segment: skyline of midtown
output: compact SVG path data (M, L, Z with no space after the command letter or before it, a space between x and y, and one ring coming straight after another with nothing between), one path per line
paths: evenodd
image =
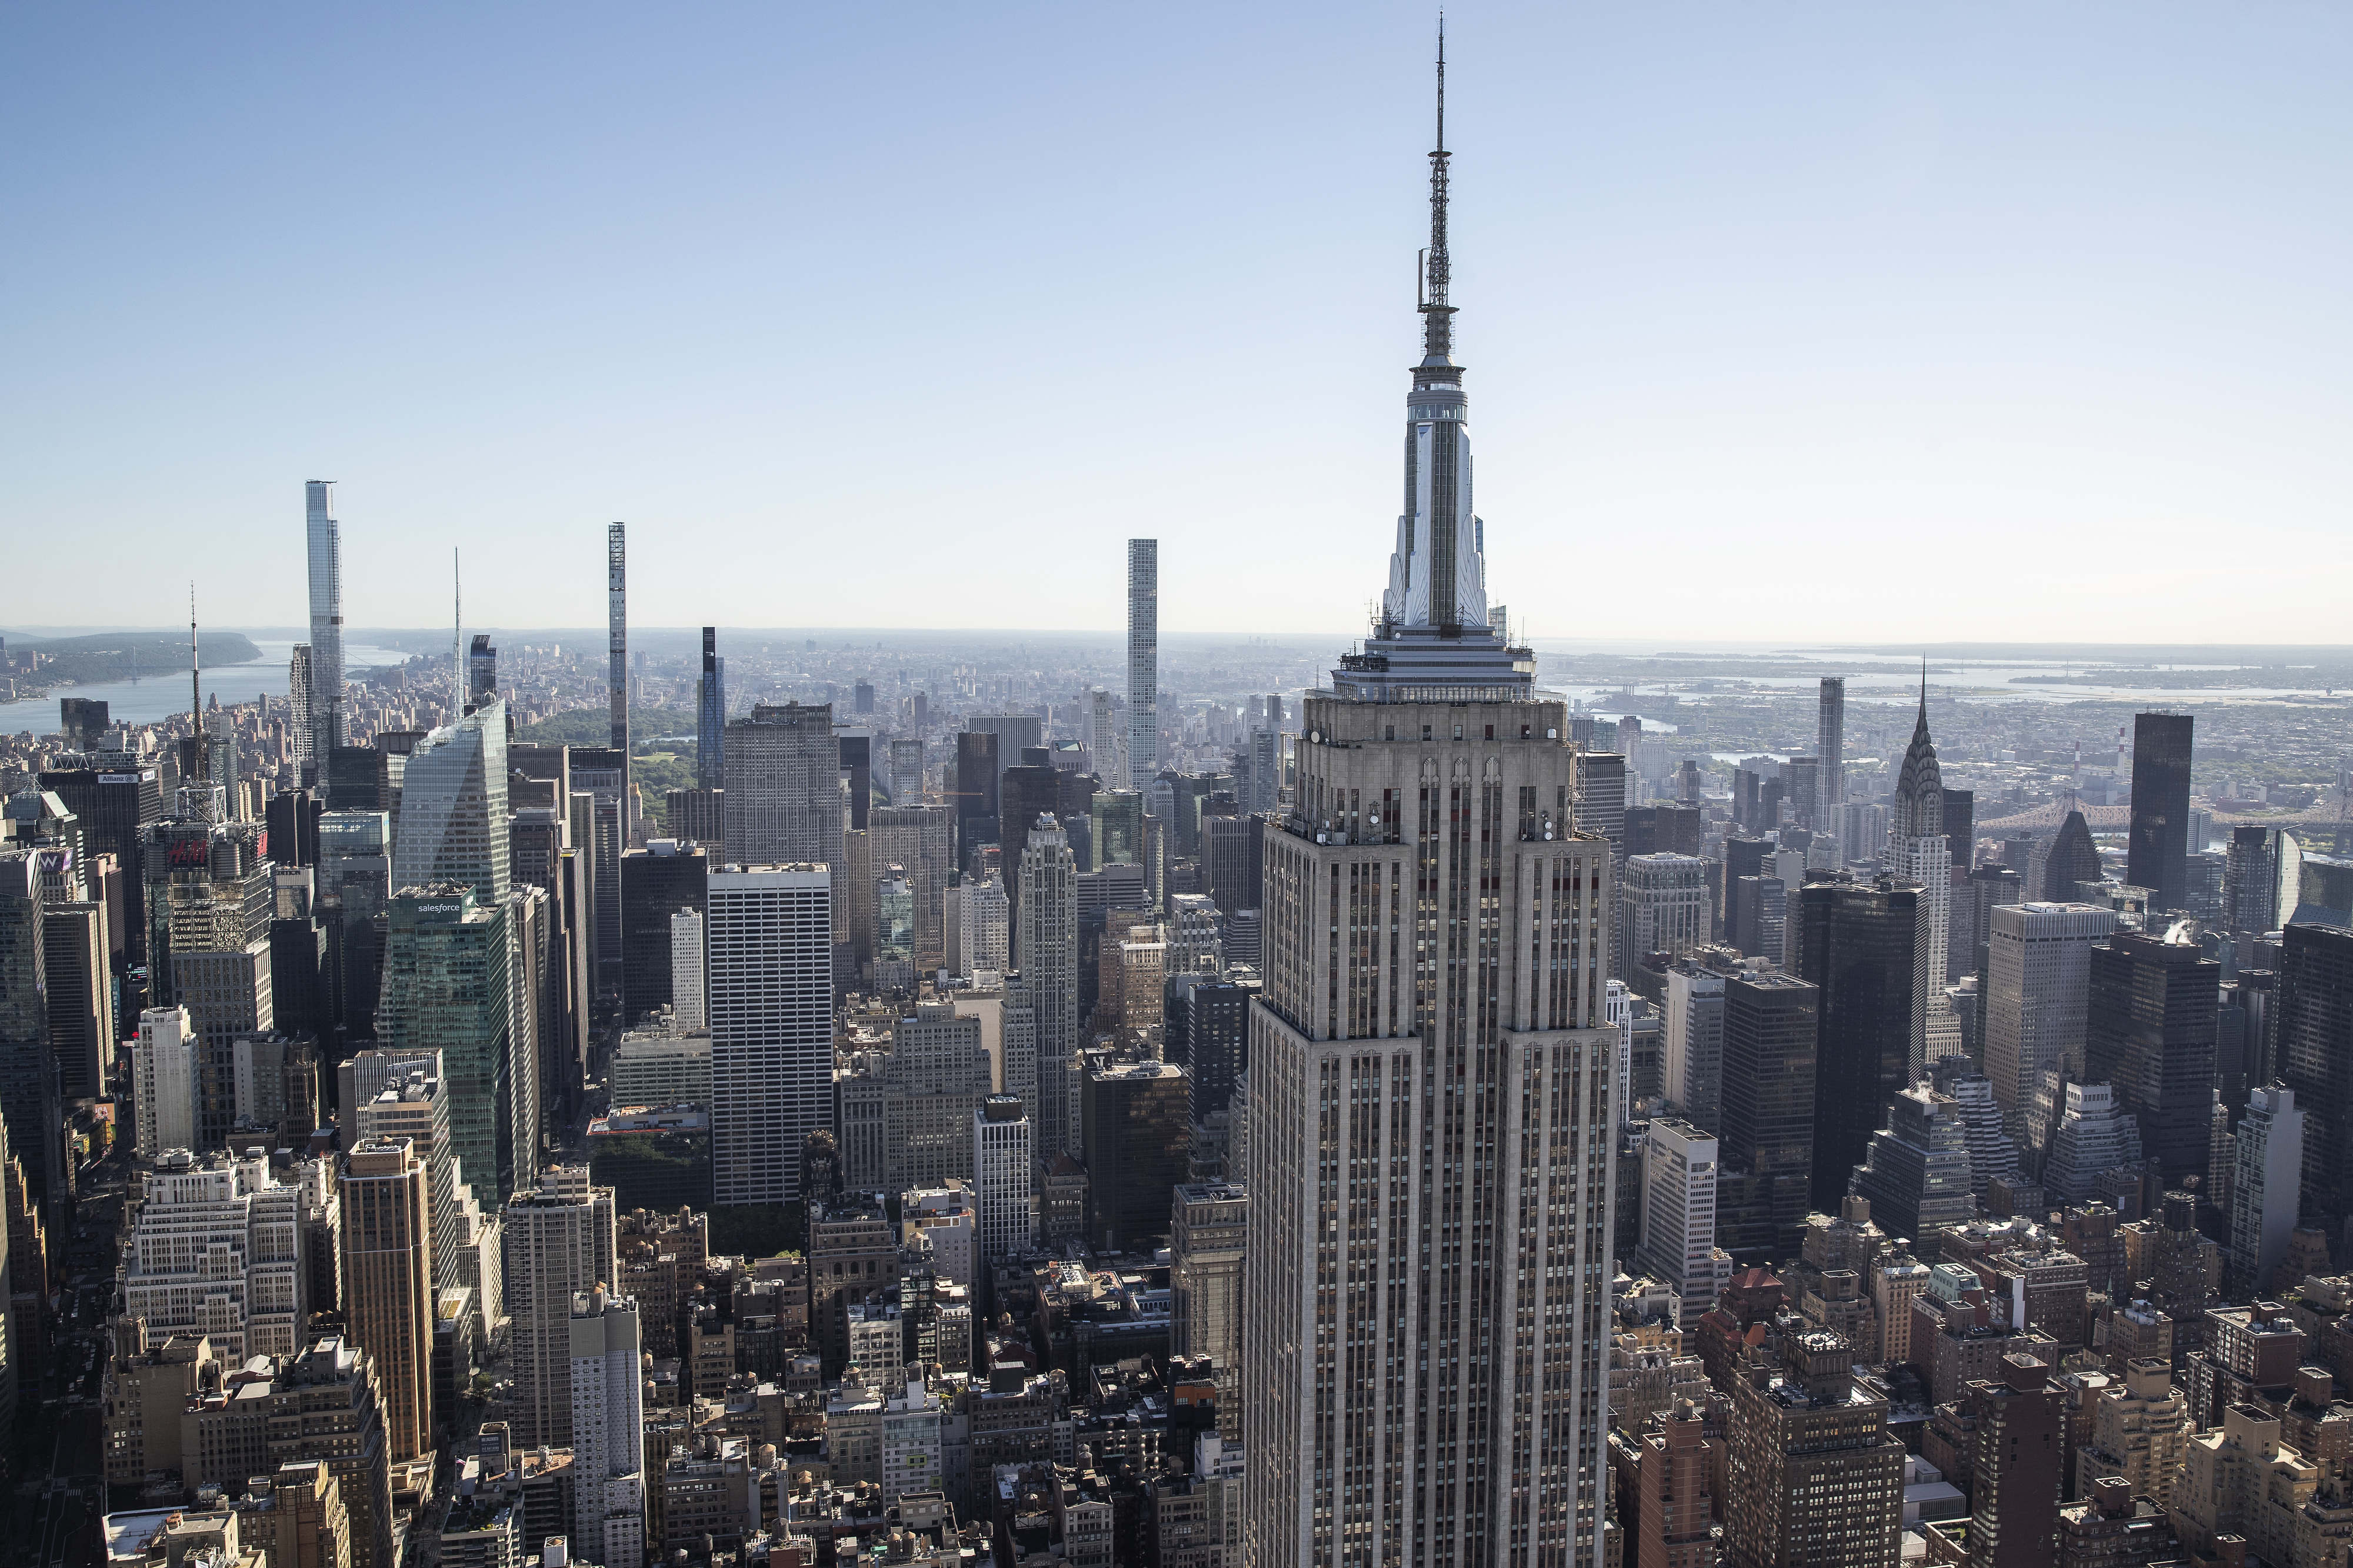
M102 531L142 564L116 597L131 619L166 625L210 552L282 556L304 478L342 482L353 626L415 623L410 562L466 545L485 620L518 626L587 621L598 527L626 518L640 542L635 607L645 624L754 624L809 579L840 623L1100 626L1115 619L1118 542L1160 537L1171 630L1351 626L1389 497L1379 426L1409 256L1415 14L1365 26L1317 12L1215 19L1187 32L1019 12L899 39L859 18L713 17L726 51L591 16L548 55L543 28L321 18L291 30L159 19L117 37L69 13L36 18L2 73L7 127L54 153L0 176L29 237L6 274L43 311L13 328L11 513L61 534ZM1493 399L1489 510L1513 540L1497 576L1559 584L1514 604L1528 635L1642 635L1662 607L1590 585L1756 549L1754 572L1687 574L1671 607L1676 626L1740 639L1833 620L1860 637L2019 638L2063 623L2093 640L2221 640L2325 622L2348 584L2327 499L2344 493L2345 210L2346 103L2323 80L2353 26L2345 16L2162 18L2089 6L2019 32L1982 17L1725 17L1696 53L1677 21L1501 11L1475 21L1457 140L1481 160L1464 195L1465 286L1513 327L1462 344ZM294 577L254 573L234 620L297 621ZM18 580L26 605L72 603L75 584L45 555ZM1943 562L1965 540L1977 566L1914 573L1901 606L1883 589L1890 558ZM2263 583L2199 564L2221 549L2299 565ZM69 110L97 93L124 108L100 126ZM1258 370L1237 409L1236 343ZM1032 91L981 92L1018 70Z

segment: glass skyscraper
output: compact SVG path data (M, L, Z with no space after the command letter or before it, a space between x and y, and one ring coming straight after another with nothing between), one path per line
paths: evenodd
M393 1053L430 1048L441 1050L450 1104L451 1149L460 1163L457 1174L486 1208L502 1203L515 1188L519 1163L531 1167L533 1151L516 1148L517 1095L536 1090L531 1052L524 1049L519 1076L512 1033L510 957L505 905L484 901L473 886L446 883L406 886L388 901L389 931L376 1029L383 1048Z
M512 889L505 706L494 699L452 725L432 731L406 759L392 867L393 890L440 883L470 886L486 901L502 904Z
M1157 656L1157 541L1150 539L1131 539L1128 542L1127 733L1127 763L1131 787L1140 792L1157 775L1159 752L1156 710Z
M306 522L310 625L309 688L305 702L311 729L311 754L322 769L332 750L348 744L348 719L345 702L340 559L340 524L334 514L334 481L312 480L306 484Z

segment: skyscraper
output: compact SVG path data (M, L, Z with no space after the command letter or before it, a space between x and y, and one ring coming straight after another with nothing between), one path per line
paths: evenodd
M946 804L910 803L872 808L869 817L868 836L870 864L876 869L896 864L904 869L914 900L913 956L918 971L925 973L955 960L946 950L944 913L949 875L954 867L954 812Z
M1157 541L1150 539L1131 539L1128 542L1127 626L1127 763L1130 787L1141 792L1156 777L1160 766L1156 709L1157 670Z
M1818 704L1818 750L1816 784L1818 810L1830 811L1844 801L1843 767L1843 719L1845 700L1844 678L1827 677L1820 679Z
M602 1280L569 1299L566 1393L572 1414L574 1542L582 1560L611 1564L642 1563L646 1554L646 1500L641 1321L638 1302L612 1293Z
M2261 933L2277 929L2280 830L2255 825L2232 826L2225 860L2223 925L2230 931Z
M1089 1173L1086 1235L1089 1243L1105 1253L1145 1250L1166 1241L1172 1219L1172 1195L1188 1173L1190 1087L1183 1068L1162 1061L1104 1063L1092 1068L1081 1080L1081 1145Z
M310 645L298 643L290 651L288 676L288 740L293 761L309 768L308 775L312 784L324 784L324 761L317 757L313 749L317 742L311 710L314 679ZM87 745L75 731L75 726L69 722L66 726L70 749L79 751Z
M1695 1125L1672 1116L1651 1118L1641 1146L1641 1181L1640 1192L1620 1194L1619 1203L1639 1205L1639 1246L1632 1265L1675 1288L1683 1302L1683 1326L1692 1325L1708 1309L1729 1276L1728 1258L1716 1247L1718 1140Z
M712 1042L713 1203L719 1205L772 1205L800 1197L802 1149L808 1133L830 1122L832 1063L831 910L829 881L825 867L805 865L731 867L711 874L707 905L707 988Z
M514 1393L506 1405L516 1438L524 1446L569 1447L574 1441L575 1407L570 1393L571 1321L575 1294L616 1279L617 1223L614 1189L593 1185L586 1166L555 1166L543 1173L535 1188L512 1194L504 1212L502 1274L506 1311L509 1317Z
M2137 1120L2145 1154L2159 1163L2168 1186L2206 1173L2219 1002L2219 965L2196 943L2120 931L2091 951L2085 1055L2085 1079L2114 1084L2121 1102Z
M470 886L485 903L504 903L512 886L505 704L493 700L449 725L432 731L406 758L391 868L393 891L439 883Z
M670 919L670 983L673 1025L681 1036L704 1031L707 1021L705 989L705 921L700 907L678 909Z
M1619 892L1615 928L1618 941L1612 973L1623 978L1650 953L1663 952L1681 957L1705 944L1711 933L1712 917L1706 862L1694 856L1668 852L1628 856Z
M516 1148L516 1096L530 1090L515 1082L519 1055L523 1073L533 1075L533 1050L515 1048L512 1023L512 970L506 905L483 902L470 885L429 884L406 888L389 901L385 964L377 1022L383 1046L391 1052L439 1049L451 1100L451 1149L459 1163L458 1177L489 1207L514 1185L519 1161L527 1167L536 1151Z
M2191 715L2148 712L2136 715L2126 882L2150 889L2152 912L2185 910L2188 893L2187 870L2194 719Z
M1967 1128L1956 1102L1926 1084L1916 1084L1898 1093L1890 1103L1886 1126L1871 1136L1866 1157L1851 1173L1850 1193L1868 1200L1873 1214L1890 1235L1911 1237L1926 1247L1942 1229L1967 1222L1976 1211Z
M466 708L470 711L496 699L498 688L497 676L497 651L488 634L478 633L473 636L468 655Z
M2236 1292L2254 1296L2268 1290L2298 1221L2304 1152L2305 1115L2296 1106L2293 1089L2275 1084L2250 1090L2246 1109L2234 1135L2235 1169L2231 1184L2230 1276Z
M312 480L306 483L306 521L310 628L310 687L305 702L312 728L311 753L322 773L332 751L349 744L349 728L345 699L340 558L340 524L334 514L333 481Z
M977 1238L983 1257L989 1259L1016 1256L1029 1249L1036 1240L1036 1206L1033 1193L1032 1118L1017 1095L989 1095L975 1112L973 1128Z
M674 1004L670 934L672 920L681 910L701 911L705 906L710 865L702 850L672 839L654 839L642 850L630 850L622 857L620 895L623 933L624 1021L633 1025L654 1008Z
M608 591L608 698L610 712L610 746L619 758L622 846L628 844L634 824L630 819L628 652L626 589L626 524L617 521L608 524L607 545Z
M696 781L699 787L706 790L724 788L724 733L726 720L723 661L715 652L715 627L706 626L702 628L702 669L697 695L697 732Z
M1945 791L1926 719L1925 660L1915 727L1901 769L1890 815L1886 863L1898 879L1919 887L1909 1021L1909 1080L1926 1077L1930 1062L1962 1052L1959 1026L1945 992L1950 926L1952 852L1947 839Z
M1723 1168L1719 1187L1716 1242L1741 1262L1790 1257L1803 1237L1806 1214L1822 1204L1814 1173L1820 1101L1830 1090L1822 994L1814 984L1777 971L1762 970L1725 975L1723 1000L1723 1082L1719 1147Z
M2285 927L2278 963L2275 1036L2279 1074L2306 1115L2302 1207L2333 1234L2353 1212L2353 928L2295 922Z
M1814 1205L1831 1211L1846 1191L1849 1172L1861 1162L1892 1098L1913 1081L1909 1049L1921 890L1883 879L1878 886L1838 880L1809 881L1798 890L1798 973L1821 990L1812 1186Z
M409 1139L366 1142L352 1151L339 1185L343 1215L343 1290L352 1340L374 1358L382 1389L389 1455L396 1462L431 1454L434 1447L432 1354L436 1317L433 1241L427 1169Z
M2071 806L2043 857L2036 893L2042 902L2070 903L2078 900L2080 884L2101 881L2105 875L2090 829L2080 807Z
M729 723L724 742L724 841L729 863L748 866L788 864L838 865L842 860L844 820L839 760L830 704L755 705L747 718Z
M1035 1012L1036 1042L1035 1143L1042 1162L1080 1148L1076 1079L1077 1054L1082 1043L1079 1011L1080 952L1075 863L1067 834L1055 817L1042 815L1031 828L1018 872L1020 893L1013 953ZM1008 1078L1007 1091L1029 1097Z
M141 1158L152 1161L172 1148L193 1150L197 1146L198 1080L198 1045L195 1024L185 1006L142 1009L133 1049L133 1085L135 1110L135 1151Z
M969 730L956 735L953 783L957 816L958 863L966 875L976 874L978 864L977 852L981 846L996 842L1000 795L997 734Z
M1462 373L1452 358L1442 129L1431 158L1432 239L1425 268L1424 351L1408 401L1406 490L1383 607L1368 638L1303 705L1295 810L1264 835L1265 988L1253 1011L1249 1101L1250 1257L1242 1288L1248 1560L1260 1563L1598 1564L1601 1553L1606 1331L1618 1038L1602 1016L1610 881L1607 843L1570 829L1575 763L1564 703L1535 694L1528 656L1507 647L1489 625L1482 522L1473 512Z
M0 1115L7 1125L7 1145L24 1162L25 1173L40 1195L63 1201L64 1190L63 1119L50 1041L47 1000L42 880L38 851L0 850Z
M1989 912L1986 972L1980 980L1984 1024L1981 1035L1986 1072L2005 1121L2022 1145L2044 1150L2063 1108L2063 1083L2084 1079L2085 1030L2092 950L2116 931L2116 912L2086 904L2039 902L1993 907Z

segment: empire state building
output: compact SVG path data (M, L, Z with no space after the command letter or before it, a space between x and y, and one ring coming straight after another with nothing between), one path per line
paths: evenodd
M1304 703L1295 802L1265 846L1262 994L1251 1009L1249 1132L1251 1212L1243 1310L1247 1558L1259 1568L1398 1563L1568 1568L1600 1562L1618 1035L1605 1018L1609 845L1573 829L1577 771L1563 701L1533 689L1533 659L1490 623L1461 367L1452 359L1441 51L1420 360L1408 397L1404 496L1381 613L1366 639Z

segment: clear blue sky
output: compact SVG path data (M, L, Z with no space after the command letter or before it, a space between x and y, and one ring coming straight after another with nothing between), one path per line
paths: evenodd
M1164 624L1174 629L1348 632L1382 582L1394 518L1429 139L1429 6L26 5L0 17L0 510L10 554L0 623L172 622L195 575L219 625L300 620L301 481L340 480L351 621L425 626L444 618L448 546L466 548L470 622L579 626L601 619L603 523L633 524L633 616L642 624L1114 626L1128 534L1162 539ZM1455 275L1494 596L1540 637L2346 640L2353 580L2353 7L2139 5L1457 6L1450 24Z

